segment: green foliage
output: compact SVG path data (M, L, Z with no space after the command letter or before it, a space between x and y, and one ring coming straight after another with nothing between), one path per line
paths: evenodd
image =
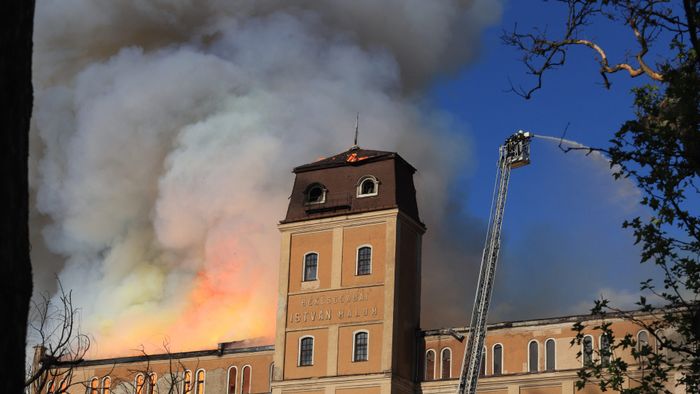
M668 0L566 0L569 10L565 36L557 40L538 34L509 33L503 40L524 52L523 60L538 82L534 89L515 91L527 98L542 85L543 75L547 70L563 66L567 49L578 46L594 48L602 58L599 62L606 87L610 87L606 75L625 69L633 77L645 75L656 82L633 89L636 117L624 123L611 140L611 147L602 150L610 156L615 178L628 178L635 182L642 193L641 204L648 207L649 215L631 218L622 225L633 232L635 241L641 248L641 263L655 264L663 273L663 284L650 279L641 283L640 291L653 297L653 303L642 296L637 304L640 311L627 312L617 309L604 299L596 301L591 311L597 323L590 326L578 323L573 326L575 336L570 345L582 348L587 334L607 338L609 347L592 351L590 359L578 373L577 390L589 384L596 384L604 391L611 390L627 393L669 393L677 372L681 378L675 382L690 393L700 392L700 198L700 66L698 37L700 21L700 7L697 0L672 1ZM627 64L609 65L603 48L595 49L590 42L579 38L579 33L592 24L592 16L605 16L610 22L623 24L633 30L638 40L637 65ZM652 69L643 59L652 44L661 36L667 37L669 56ZM630 333L620 338L612 330L611 318L629 320L648 333L649 339L643 342ZM579 351L578 357L587 360L586 355Z

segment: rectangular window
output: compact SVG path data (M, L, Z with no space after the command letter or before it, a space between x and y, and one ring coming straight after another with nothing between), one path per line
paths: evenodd
M306 337L301 339L300 347L300 351L299 366L309 366L313 365L313 337Z
M357 266L357 275L369 275L371 272L371 251L372 251L371 247L362 247L358 249Z
M310 253L304 256L304 270L303 281L313 281L317 279L318 254L314 253Z
M368 333L364 332L359 332L355 334L354 347L354 361L368 361Z

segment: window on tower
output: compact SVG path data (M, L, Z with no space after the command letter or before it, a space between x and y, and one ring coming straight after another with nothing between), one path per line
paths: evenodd
M299 353L299 357L298 366L309 366L313 365L313 356L314 338L310 336L300 338Z
M303 281L313 281L317 280L318 257L318 253L310 252L304 256Z
M354 338L353 359L354 362L364 361L368 360L368 331L359 331L354 334Z
M326 189L322 184L316 183L311 185L307 188L306 195L306 203L311 204L320 204L325 202L326 194Z
M357 197L363 197L376 196L378 193L378 187L379 183L375 177L370 175L362 177L358 183L357 188Z
M371 270L372 250L371 246L363 246L358 248L357 255L357 260L356 275L367 275L371 274Z

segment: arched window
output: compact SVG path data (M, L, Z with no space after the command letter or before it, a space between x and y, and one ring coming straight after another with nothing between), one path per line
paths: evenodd
M303 281L313 281L317 280L318 258L318 253L310 252L306 254L304 256Z
M269 369L269 392L272 392L272 387L271 387L273 379L274 373L274 363L271 363Z
M241 394L249 394L251 390L251 365L247 365L243 367L242 372Z
M481 360L479 372L479 376L482 377L486 375L487 355L487 350L485 346L484 346L482 350Z
M92 378L90 382L90 386L89 393L92 394L99 394L99 380L96 376L95 378Z
M441 352L441 379L447 379L451 378L451 348L443 348Z
M606 368L610 363L612 353L611 348L611 344L610 337L603 333L600 337L600 341L599 348L601 360L601 365Z
M538 372L538 363L539 359L538 350L539 345L537 341L533 340L528 343L528 372Z
M583 366L589 366L593 364L593 336L588 335L583 338L582 344L582 348Z
M197 371L196 376L196 388L195 393L198 394L204 394L205 392L205 374L206 376L205 370L201 369Z
M235 366L231 366L228 370L228 377L227 394L238 394L236 393L237 381L237 369Z
M299 347L299 355L298 366L309 366L313 365L314 338L311 336L307 336L300 338Z
M190 394L192 391L192 373L189 369L184 372L183 381L183 389L182 393L185 394Z
M545 370L549 372L556 370L556 343L554 339L548 339L545 343Z
M374 196L378 194L378 182L375 177L371 176L365 176L359 180L357 188L357 197L365 197Z
M426 352L425 361L425 381L435 380L435 350L430 349Z
M66 375L61 381L59 387L59 393L66 393L69 385L70 383L70 375Z
M650 351L648 331L644 330L640 330L637 335L637 349L640 368L645 368L644 362L644 358L648 355Z
M144 394L145 376L141 373L140 373L136 375L134 385L136 394Z
M102 394L111 394L111 379L108 375L107 377L103 378L102 383Z
M649 345L649 338L648 333L646 330L642 330L638 332L637 337L637 351L641 353L644 350L645 346Z
M368 361L368 331L359 331L354 333L353 344L353 362Z
M363 246L357 249L356 270L356 275L367 275L371 274L372 262L372 250L371 246Z
M493 348L493 366L492 370L494 375L498 375L502 374L503 368L503 346L500 344L495 344Z
M153 394L157 393L157 374L155 373L149 373L148 386L148 394Z
M322 184L316 183L309 186L306 191L305 196L306 194L306 203L311 204L320 204L325 202L326 194L326 189Z

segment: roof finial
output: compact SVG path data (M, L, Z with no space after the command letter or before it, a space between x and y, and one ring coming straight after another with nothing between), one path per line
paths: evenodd
M353 148L359 148L358 143L359 125L359 111L356 116L355 133L354 139L354 143Z

